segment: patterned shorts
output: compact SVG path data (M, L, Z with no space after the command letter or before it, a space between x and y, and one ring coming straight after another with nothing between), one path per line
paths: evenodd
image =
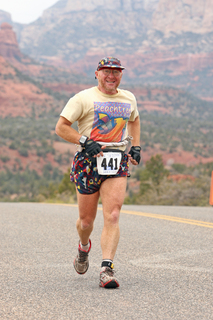
M122 177L129 176L129 168L128 157L125 153L122 157L119 170L116 175L99 175L97 170L96 161L93 161L80 152L77 152L74 158L72 168L70 174L70 181L75 182L77 190L82 194L92 194L99 191L102 182L109 178Z

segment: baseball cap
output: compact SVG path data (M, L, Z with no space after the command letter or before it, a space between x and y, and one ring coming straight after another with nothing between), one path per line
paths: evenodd
M119 59L112 57L107 57L102 59L101 59L98 64L97 71L98 71L102 68L110 68L125 69L125 67L121 66L121 63Z

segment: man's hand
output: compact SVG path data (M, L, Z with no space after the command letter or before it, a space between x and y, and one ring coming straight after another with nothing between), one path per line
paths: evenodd
M90 157L94 157L98 156L103 155L102 149L100 144L99 144L95 141L91 139L90 139L86 141L85 146L85 154Z
M140 150L141 152L141 147L139 146L132 146L128 154L128 155L130 158L131 163L134 165L136 165L140 163L141 157Z

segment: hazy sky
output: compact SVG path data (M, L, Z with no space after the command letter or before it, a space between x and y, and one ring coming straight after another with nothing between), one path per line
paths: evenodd
M14 22L25 23L29 23L34 21L41 16L43 11L57 2L59 1L57 0L0 0L0 10L3 10L10 13Z

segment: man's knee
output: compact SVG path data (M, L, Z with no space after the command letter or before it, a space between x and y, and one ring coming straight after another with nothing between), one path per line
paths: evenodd
M93 222L95 222L91 219L80 219L80 225L82 230L86 230L92 227L93 227Z
M117 207L114 207L112 211L107 213L105 216L105 221L108 222L108 223L113 225L118 224L119 220L120 212L120 206L115 206Z

